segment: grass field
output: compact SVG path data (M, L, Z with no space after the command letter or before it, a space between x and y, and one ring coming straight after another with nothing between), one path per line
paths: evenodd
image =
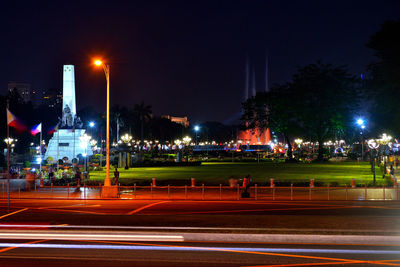
M327 184L340 185L351 184L351 179L355 178L357 184L371 184L373 180L369 163L342 162L338 163L328 163L314 163L310 164L296 163L204 163L200 166L188 167L155 167L131 168L127 170L120 168L120 177L119 182L123 185L137 183L143 185L147 185L151 182L151 178L155 177L158 184L182 185L186 184L189 185L191 177L196 178L196 183L208 185L228 184L229 178L243 178L245 175L250 174L253 182L262 185L269 184L269 179L274 178L277 185L280 183L291 184L308 183L311 178L315 179L316 184ZM92 171L90 174L90 179L100 181L104 180L105 174L105 170L101 171ZM383 185L385 181L380 174L378 167L376 170L377 178L377 185ZM109 176L113 177L113 168Z

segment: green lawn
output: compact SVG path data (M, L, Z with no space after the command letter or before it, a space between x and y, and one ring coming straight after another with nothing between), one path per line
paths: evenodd
M228 184L229 177L238 178L243 178L245 175L250 174L254 183L261 185L269 184L269 179L274 178L276 183L282 182L298 184L306 182L308 183L311 178L315 179L316 184L321 183L325 184L332 183L340 185L351 184L351 179L355 178L357 184L372 183L373 178L370 169L369 163L342 162L340 163L314 163L310 164L296 163L204 163L200 166L190 167L160 167L138 168L131 168L127 171L120 167L120 183L124 185L136 183L143 185L147 185L151 182L151 178L156 177L158 183L174 185L179 185L190 184L190 177L196 178L196 183L209 185ZM90 179L100 181L104 180L105 174L105 170L101 171L92 171L90 174ZM378 168L376 170L378 186L384 182ZM112 178L114 169L110 169Z

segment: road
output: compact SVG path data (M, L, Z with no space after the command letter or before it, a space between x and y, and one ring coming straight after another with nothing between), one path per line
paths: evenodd
M334 246L330 245L320 246L301 244L292 245L278 244L220 243L164 243L156 242L150 243L146 242L74 241L56 241L38 240L33 243L25 243L27 247L18 247L21 243L4 244L4 240L0 245L9 247L0 250L0 266L78 266L82 265L89 266L310 266L314 265L321 266L325 265L356 266L387 266L400 265L400 247L376 246Z
M148 200L24 200L12 200L10 212L7 212L5 200L0 203L0 266L67 266L84 264L88 266L253 266L283 266L340 265L353 266L400 265L400 213L400 203L395 201L321 202L303 201L170 201Z

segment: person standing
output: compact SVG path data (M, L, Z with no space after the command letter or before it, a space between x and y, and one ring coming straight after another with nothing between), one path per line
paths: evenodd
M81 177L81 172L79 168L77 168L76 171L75 175L75 179L77 183L77 186L76 191L80 191Z
M119 184L119 172L117 168L115 168L114 175L114 184L117 185Z
M243 180L243 184L244 192L248 193L247 192L250 186L250 175L246 175L248 176L245 176Z

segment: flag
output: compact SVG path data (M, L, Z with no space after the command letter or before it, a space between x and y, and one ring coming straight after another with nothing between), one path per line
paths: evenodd
M7 125L16 129L19 131L25 131L27 128L24 123L23 123L13 114L7 109L6 108L7 114Z
M52 127L48 130L48 134L52 134L58 131L59 124L56 125Z
M31 134L34 135L34 136L42 131L42 123L35 125L31 130Z

